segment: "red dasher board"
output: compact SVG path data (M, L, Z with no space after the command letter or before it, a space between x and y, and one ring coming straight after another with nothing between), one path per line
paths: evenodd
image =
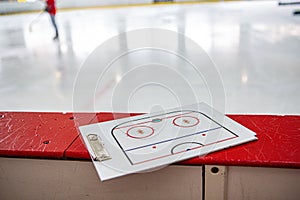
M48 112L14 112L6 111L0 113L0 156L11 157L34 158L67 159L91 160L90 156L83 142L79 136L78 125L84 125L97 123L141 114L115 113L107 113L103 112L95 113L70 113ZM214 152L201 157L197 156L178 163L175 164L202 165L208 164L217 165L228 165L243 166L266 167L300 168L300 115L284 115L231 114L226 116L241 124L256 133L259 140L232 147L225 150ZM76 123L80 120L80 124Z

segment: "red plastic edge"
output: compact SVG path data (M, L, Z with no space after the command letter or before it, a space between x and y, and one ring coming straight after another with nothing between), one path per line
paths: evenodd
M80 159L89 160L90 157L80 137L79 138L78 125L83 125L111 120L135 115L139 114L115 113L54 113L32 112L2 112L0 115L0 156L13 157L24 157L66 159ZM228 149L184 161L176 164L201 165L205 164L220 165L253 166L268 167L277 167L300 168L300 116L285 116L263 115L229 115L227 116L253 131L257 133L258 140L256 141L229 148Z

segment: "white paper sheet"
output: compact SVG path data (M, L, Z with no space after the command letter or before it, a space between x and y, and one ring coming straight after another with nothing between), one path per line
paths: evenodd
M160 113L142 115L110 121L83 126L80 127L81 134L87 147L99 176L102 181L129 174L145 171L176 162L197 156L204 156L209 153L247 142L257 139L255 133L213 109L204 103L177 108ZM100 161L95 160L96 155L90 145L87 138L88 134L96 134L104 145L105 151L110 155L111 159Z

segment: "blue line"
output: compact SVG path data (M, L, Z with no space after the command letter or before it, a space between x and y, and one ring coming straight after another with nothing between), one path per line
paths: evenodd
M146 147L154 145L163 143L168 142L174 140L180 139L185 137L189 137L190 136L199 134L210 131L222 128L224 127L217 127L215 128L202 131L187 135L183 136L170 139L162 141L159 142L146 145L137 147L130 149L124 150L126 151L130 151Z

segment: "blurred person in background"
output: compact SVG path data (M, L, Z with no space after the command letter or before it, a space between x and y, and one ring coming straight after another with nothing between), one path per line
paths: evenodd
M53 39L54 40L58 39L59 38L58 29L57 27L55 18L56 12L55 0L46 0L45 3L46 1L46 6L45 11L49 13L51 20L53 26L55 30L55 35Z

